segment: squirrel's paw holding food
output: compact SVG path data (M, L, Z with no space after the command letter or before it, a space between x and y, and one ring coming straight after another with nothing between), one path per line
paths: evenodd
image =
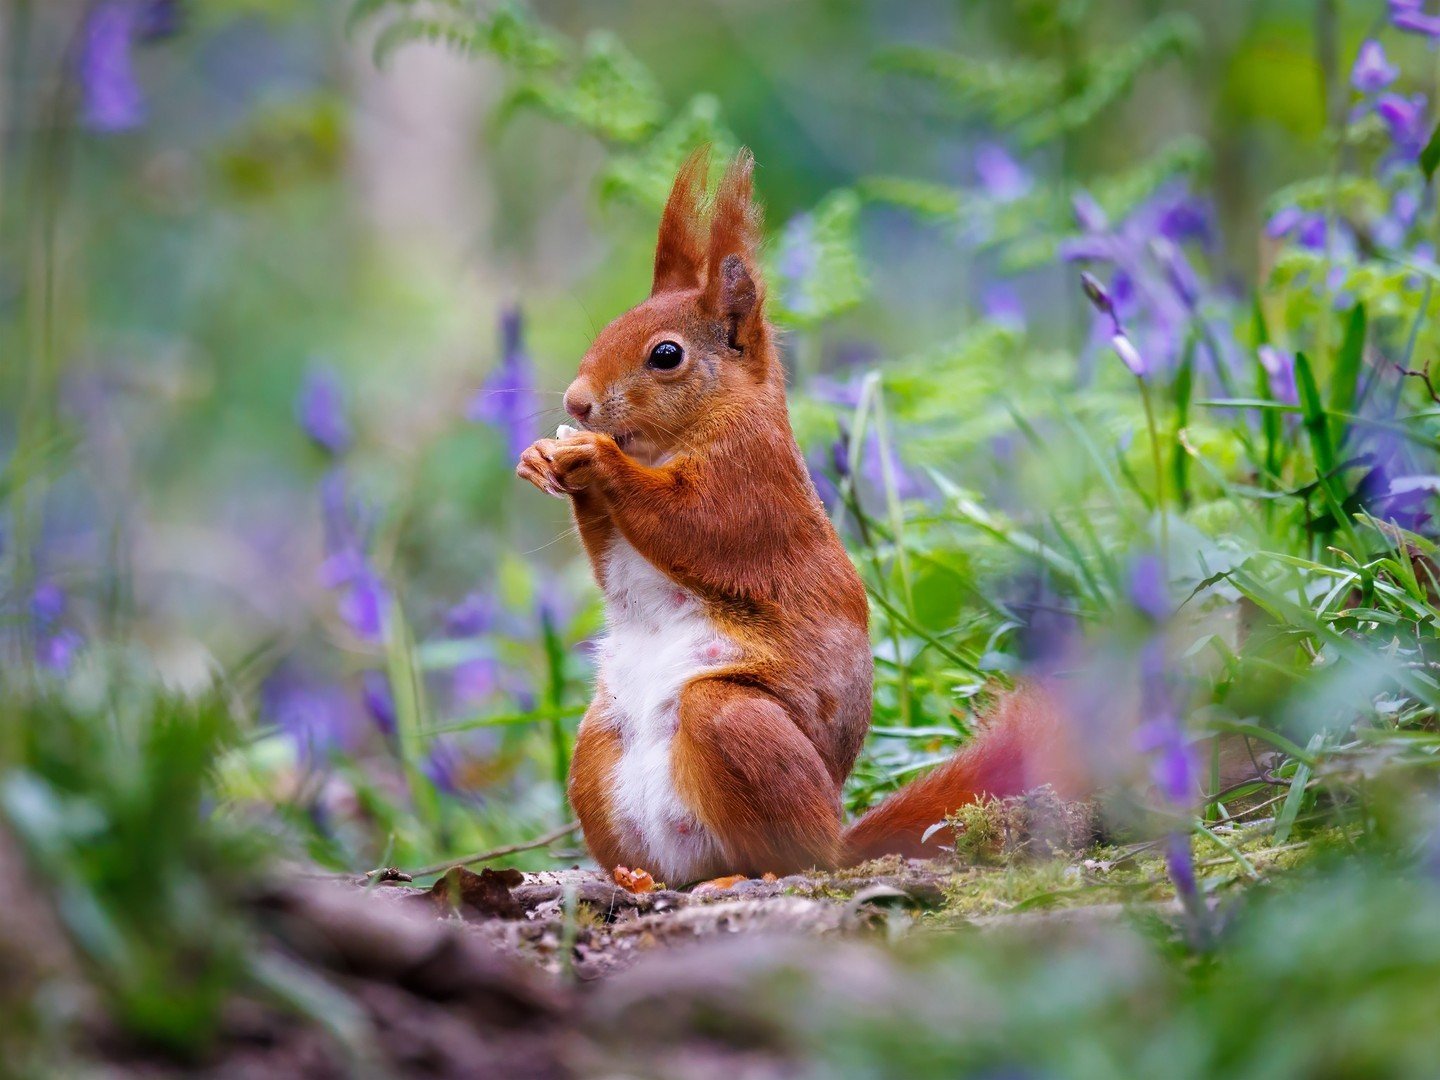
M516 474L549 494L559 497L584 490L594 482L600 456L608 446L615 446L610 436L576 429L562 425L557 432L558 438L537 440L523 453Z

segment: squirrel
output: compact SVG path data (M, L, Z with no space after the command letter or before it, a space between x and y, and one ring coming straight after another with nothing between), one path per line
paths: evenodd
M1064 713L1042 685L1024 685L1002 697L975 738L938 769L896 792L845 829L841 793L870 726L873 670L866 591L823 507L790 428L784 372L765 312L765 286L760 271L761 213L752 196L754 157L741 149L706 207L708 148L700 148L681 167L661 216L650 296L599 332L563 398L573 422L524 451L516 475L552 495L569 499L581 539L605 598L607 636L601 646L595 695L578 728L567 789L590 851L601 867L645 867L657 879L682 884L709 878L852 865L883 854L940 855L952 833L929 828L977 797L1015 795L1048 782L1067 798L1086 792L1086 778L1068 762Z

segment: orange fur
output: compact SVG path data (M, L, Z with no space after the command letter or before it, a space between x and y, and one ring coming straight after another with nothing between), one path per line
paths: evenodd
M872 669L865 590L822 508L790 430L783 373L764 314L764 289L759 270L760 214L751 197L753 158L742 150L720 182L707 219L700 212L707 158L701 150L682 166L661 219L651 297L604 328L584 357L565 403L584 429L563 439L541 439L524 453L516 473L544 490L568 495L598 582L606 588L608 557L624 543L704 608L704 617L736 654L689 680L678 694L668 760L676 798L718 845L717 864L695 867L707 874L781 872L893 851L917 852L922 830L982 790L1004 795L1049 775L1026 750L1027 740L1052 738L1059 715L1037 696L1016 695L1000 708L991 727L953 761L885 802L842 836L840 792L869 728ZM569 791L592 852L603 865L638 866L644 839L627 835L614 790L627 737L602 680L577 742ZM683 344L686 360L672 372L646 363L653 347L663 339Z

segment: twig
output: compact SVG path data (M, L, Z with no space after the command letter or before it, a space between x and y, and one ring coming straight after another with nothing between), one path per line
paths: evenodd
M503 856L544 847L580 829L580 822L576 820L532 840L505 846L474 854L444 861L409 872L412 877L420 877L441 872L457 866L464 866L489 861Z
M1440 398L1432 381L1429 362L1422 370L1409 369L1398 363L1394 365L1402 377L1416 378L1423 383L1432 401L1440 405Z

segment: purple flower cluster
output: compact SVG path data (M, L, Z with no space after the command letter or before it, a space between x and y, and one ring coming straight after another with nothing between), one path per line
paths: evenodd
M506 308L499 319L501 358L499 365L470 400L465 415L471 421L488 423L504 435L510 456L517 460L537 436L540 409L532 360L524 347L522 314L517 307Z
M326 556L321 567L321 579L324 586L339 592L339 614L360 640L375 643L384 641L390 597L384 582L368 560L368 550L371 528L371 516L364 506L349 496L344 472L337 466L327 473L321 484Z
M305 433L318 448L333 456L343 455L350 447L351 431L347 417L344 391L337 374L331 368L314 368L308 373L296 404L297 419Z
M101 0L90 8L82 27L77 66L81 95L81 122L94 132L109 133L130 130L142 124L147 116L144 96L134 69L133 47L138 43L157 40L178 32L182 19L181 0Z
M1206 290L1191 260L1191 248L1209 249L1214 239L1211 208L1179 184L1166 185L1118 224L1112 224L1102 208L1083 192L1074 199L1073 208L1081 233L1062 244L1060 254L1067 263L1108 268L1112 276L1107 288L1092 273L1081 279L1097 314L1093 342L1108 344L1132 373L1142 378L1176 365L1191 327L1204 318L1200 310Z
M1396 29L1424 36L1433 40L1440 39L1440 16L1430 14L1424 11L1424 0L1389 0L1390 21Z
M1132 563L1128 590L1132 606L1150 625L1150 634L1139 655L1141 723L1136 733L1137 749L1151 758L1151 776L1156 791L1171 813L1182 820L1192 815L1200 781L1197 765L1176 701L1167 664L1163 628L1173 611L1164 565L1160 557L1147 553ZM1188 828L1176 827L1168 836L1165 849L1166 866L1178 893L1192 912L1199 897Z
M32 627L35 661L43 668L61 674L68 672L76 655L84 644L82 636L69 625L67 619L68 600L63 589L57 583L46 581L38 584L33 590L30 601L30 618Z

